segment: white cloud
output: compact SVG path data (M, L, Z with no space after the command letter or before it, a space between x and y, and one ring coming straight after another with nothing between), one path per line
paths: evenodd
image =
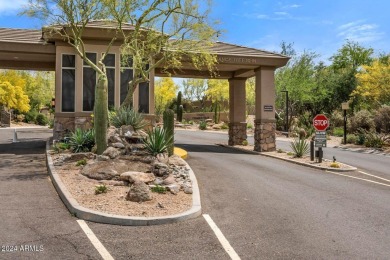
M0 0L0 12L7 13L12 13L20 11L24 6L28 4L28 0Z
M342 38L360 42L370 42L380 40L384 35L384 33L378 30L379 26L377 24L373 24L365 23L365 20L358 20L341 25L336 29L340 32L338 32L337 36Z

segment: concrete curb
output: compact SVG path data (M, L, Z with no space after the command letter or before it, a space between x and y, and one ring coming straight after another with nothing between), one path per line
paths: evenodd
M242 148L229 146L224 144L216 144L216 145L231 149L232 149L244 152L250 154L255 154L264 156L278 159L293 163L304 166L316 169L323 170L330 170L336 172L348 172L357 170L357 168L343 163L339 163L349 167L351 168L345 169L319 166L311 164L299 162L292 159L283 158L275 156L268 154L265 152L260 152L247 150Z
M193 194L192 195L192 208L185 212L179 214L160 217L131 217L104 213L88 209L79 205L77 201L72 196L63 183L55 170L51 156L48 152L50 149L50 141L48 140L46 144L46 150L47 168L53 184L63 202L71 214L80 219L99 223L128 226L145 226L166 224L179 222L198 217L201 213L201 207L200 194L196 177L190 166L187 163L192 183Z

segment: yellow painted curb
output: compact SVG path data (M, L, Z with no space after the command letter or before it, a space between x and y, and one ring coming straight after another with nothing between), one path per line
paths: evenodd
M183 149L176 147L174 147L174 154L179 156L183 159L185 159L183 160L187 159L188 155L187 151L186 151Z

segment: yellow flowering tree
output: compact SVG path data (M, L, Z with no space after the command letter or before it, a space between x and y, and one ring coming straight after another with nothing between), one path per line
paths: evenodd
M29 98L28 97L24 92L24 90L22 86L17 86L19 85L14 86L10 83L7 81L0 82L0 105L6 108L7 109L15 109L21 112L26 112L30 110L29 102Z
M178 87L171 78L161 78L156 81L155 86L155 111L156 115L161 115L163 112L167 107L172 100L176 97L176 93L178 89Z
M384 105L390 105L390 62L383 62L376 60L369 66L362 66L362 70L357 73L356 77L358 81L358 85L356 89L351 93L352 98L358 98L363 107L370 109L375 109Z

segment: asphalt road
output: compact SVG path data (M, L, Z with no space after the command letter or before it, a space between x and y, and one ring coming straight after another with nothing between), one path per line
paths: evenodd
M203 214L209 214L241 259L387 259L390 254L390 204L390 187L335 175L262 156L246 154L214 145L218 142L227 142L227 134L176 131L176 145L187 149L189 153L188 161L196 175L200 186ZM0 259L102 259L99 254L78 225L75 218L70 215L55 192L46 172L44 158L44 142L32 135L26 134L21 143L12 143L1 128L0 136L0 165L0 246L22 245L33 246L37 249L43 247L43 251L35 252L16 252L0 252ZM124 227L86 222L114 259L229 259L228 255L203 217L181 223L146 227Z
M388 259L390 255L390 203L390 187L344 177L262 156L256 155L241 154L228 149L211 145L217 141L226 141L226 135L181 131L177 131L175 136L177 145L189 151L190 156L188 161L196 174L200 185L203 211L209 214L220 228L238 254L243 259Z

